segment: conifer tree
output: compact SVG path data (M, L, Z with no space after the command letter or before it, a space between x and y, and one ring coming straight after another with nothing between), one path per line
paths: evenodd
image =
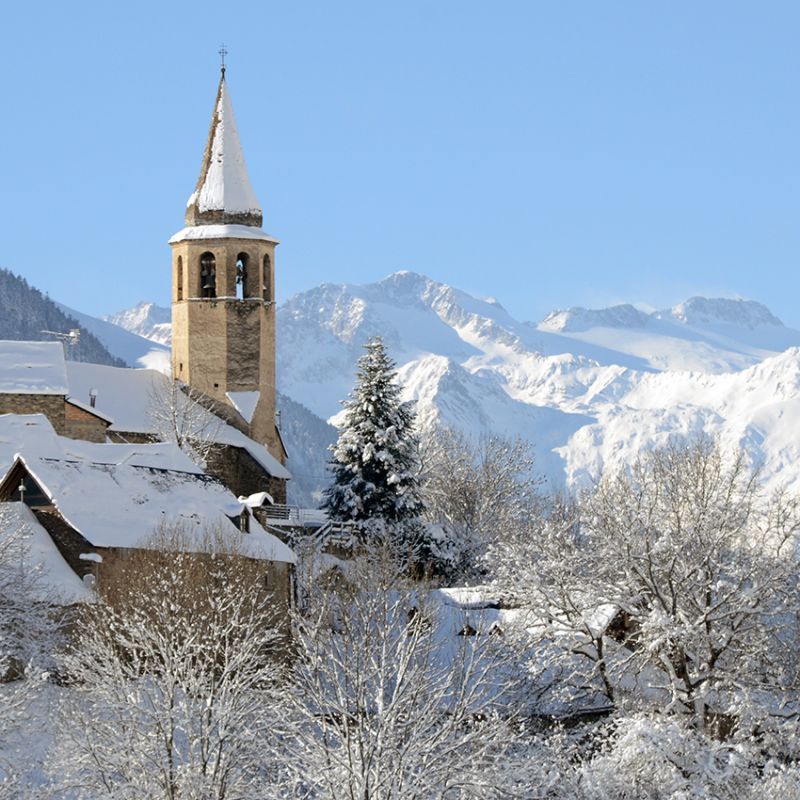
M408 548L417 549L422 529L420 519L423 509L420 486L417 437L414 430L415 416L410 403L401 402L395 367L380 337L373 337L365 345L366 353L358 360L357 383L344 404L346 414L337 443L331 447L333 457L330 467L334 476L333 484L326 490L324 506L333 520L353 522L360 534L367 540L379 540L389 536L391 542Z

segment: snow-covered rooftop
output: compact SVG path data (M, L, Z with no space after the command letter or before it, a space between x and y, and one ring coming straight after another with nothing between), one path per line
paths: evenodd
M99 547L148 547L161 526L179 525L188 549L205 550L208 546L208 531L218 530L235 541L235 550L249 557L294 563L295 557L289 548L262 528L254 518L250 522L250 533L240 533L228 518L240 513L244 507L224 486L204 474L176 445L164 443L152 444L99 444L58 437L44 415L0 415L0 456L4 456L4 477L15 463L22 463L68 523L93 545ZM8 451L12 441L16 446L17 454L9 466Z
M170 379L155 370L138 370L75 362L68 362L67 369L71 390L76 396L87 397L92 388L97 392L96 409L115 419L110 431L145 433L154 433L154 423L148 411L153 405L153 396L165 391ZM228 424L224 423L207 411L208 427L216 441L245 449L273 478L290 479L292 474L263 446Z
M27 506L19 502L3 504L3 523L0 527L0 543L7 542L13 537L13 546L20 548L25 569L29 577L34 576L29 585L33 599L59 605L67 605L78 602L91 602L94 598L94 594L64 560L52 539Z
M7 341L0 341L0 393L66 395L68 391L63 345L59 342Z
M249 179L226 81L223 73L219 86L207 144L204 154L198 183L187 204L186 225L201 225L208 222L239 223L260 227L262 219L261 208Z
M232 238L262 240L277 244L278 240L267 234L259 228L240 224L210 224L185 227L168 239L170 244L188 240L201 240L225 238Z
M247 422L251 422L260 398L260 391L245 391L243 392L226 392L226 395L234 407Z

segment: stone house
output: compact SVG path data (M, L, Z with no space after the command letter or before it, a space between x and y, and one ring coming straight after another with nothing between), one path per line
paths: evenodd
M91 584L112 581L121 561L140 551L164 550L171 541L179 541L182 552L212 553L216 542L223 542L227 551L243 558L256 567L261 585L271 593L277 614L284 617L293 600L295 557L291 549L266 531L243 504L219 482L201 470L174 444L125 444L80 442L58 436L43 415L0 417L0 460L5 464L0 482L0 502L24 504L48 535L72 573ZM17 442L24 431L26 440L21 452L10 455L9 443Z
M45 414L58 434L72 438L98 442L105 442L107 430L114 420L92 406L91 396L87 405L70 396L69 392L63 346L58 342L38 342L0 341L0 414Z

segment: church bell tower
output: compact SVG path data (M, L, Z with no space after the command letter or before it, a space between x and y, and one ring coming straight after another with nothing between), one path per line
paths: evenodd
M262 212L247 173L223 66L198 182L186 206L185 227L170 239L172 254L172 321L173 325L172 376L237 411L249 427L249 436L265 445L281 463L286 459L275 420L275 324L274 279L275 251L278 241L262 231Z

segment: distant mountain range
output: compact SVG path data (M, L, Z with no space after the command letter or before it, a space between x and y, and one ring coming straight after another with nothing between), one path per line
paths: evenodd
M415 400L422 428L448 424L475 435L485 432L524 437L533 444L539 466L552 486L581 485L596 477L604 466L629 464L639 449L666 442L671 435L705 432L719 437L724 446L743 446L763 465L766 480L800 487L800 332L784 326L766 307L754 301L696 297L670 309L648 313L627 304L599 310L577 308L555 311L538 323L516 321L497 301L480 299L416 273L400 272L368 285L326 284L291 298L278 308L278 373L280 390L286 398L283 427L291 426L295 458L302 462L303 497L326 483L324 446L335 434L322 420L335 420L342 400L353 385L356 361L370 335L382 335L398 365L407 398ZM142 303L134 309L110 317L163 345L168 341L168 310Z
M332 423L353 384L357 360L368 337L381 334L398 366L406 397L415 401L422 429L446 424L476 436L486 432L521 437L532 443L539 468L553 487L584 485L598 476L605 465L616 467L630 463L640 449L663 443L674 435L713 434L727 447L744 446L755 461L763 463L764 477L772 486L785 483L800 491L800 332L784 326L766 307L753 301L694 297L670 309L648 313L627 304L599 310L577 308L555 311L538 323L516 321L496 300L483 300L416 273L400 272L368 285L326 284L291 298L278 308L278 375L281 424L295 478L290 495L295 502L312 503L328 480L326 447L336 438ZM130 365L169 369L170 311L150 303L99 320L64 308L115 355Z

